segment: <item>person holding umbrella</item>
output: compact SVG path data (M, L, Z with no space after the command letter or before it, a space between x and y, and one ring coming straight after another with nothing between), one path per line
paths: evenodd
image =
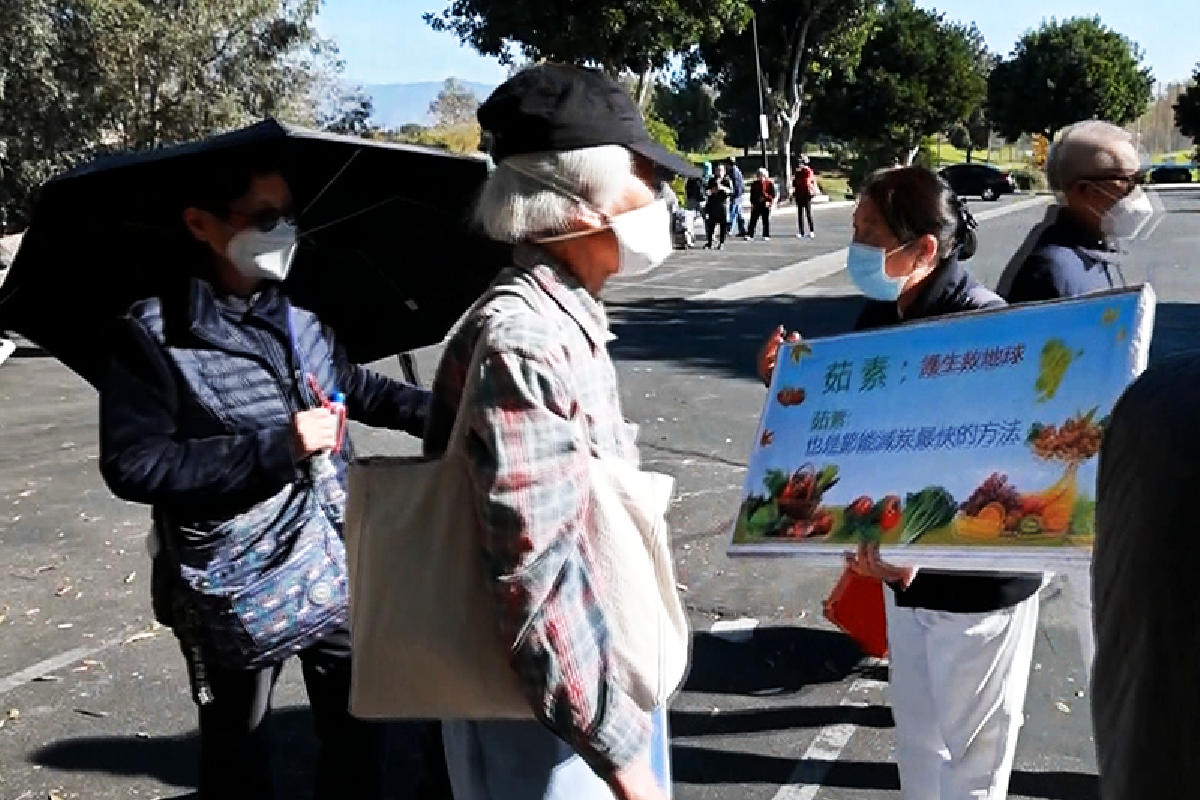
M281 290L298 244L288 181L263 149L218 154L195 164L178 187L162 187L175 198L180 237L176 251L162 253L162 269L180 271L179 288L136 303L113 331L111 365L100 387L100 467L106 483L119 498L151 506L154 520L152 594L156 617L174 630L183 650L199 712L200 746L199 797L205 800L272 798L267 723L273 687L285 661L299 655L319 741L315 798L383 798L383 740L380 726L355 720L348 713L350 670L346 560L341 531L350 445L344 433L345 415L369 425L423 435L430 393L350 364L333 333L314 314L293 305Z

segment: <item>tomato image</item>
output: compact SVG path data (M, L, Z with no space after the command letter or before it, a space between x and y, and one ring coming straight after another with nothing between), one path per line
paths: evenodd
M879 510L879 523L882 530L888 532L896 528L900 522L902 517L902 508L900 498L895 496L888 496L881 502L881 506Z
M872 512L874 505L871 499L866 496L861 496L855 500L847 507L846 511L850 516L865 520Z
M804 402L806 395L805 389L799 388L783 388L777 394L777 402L781 405L787 407L799 405Z

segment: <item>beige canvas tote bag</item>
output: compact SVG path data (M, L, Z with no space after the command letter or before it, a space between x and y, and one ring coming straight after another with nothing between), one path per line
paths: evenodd
M357 717L369 719L531 719L532 713L499 632L498 610L486 573L479 520L465 449L466 432L459 415L444 455L437 459L383 457L360 459L350 466L345 530L351 585L352 680L350 710ZM611 627L622 685L646 711L664 705L685 679L691 636L678 592L665 517L673 488L672 477L642 471L620 460L591 457L593 504L591 539L601 603ZM473 390L482 353L477 349L470 366L464 398Z

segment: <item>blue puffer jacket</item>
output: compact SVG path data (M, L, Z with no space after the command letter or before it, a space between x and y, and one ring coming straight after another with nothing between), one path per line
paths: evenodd
M111 490L120 498L150 505L176 522L201 531L208 530L272 496L304 474L292 454L291 421L297 412L315 406L314 394L306 388L305 374L314 374L326 395L344 392L349 417L371 426L402 430L422 436L430 394L349 363L330 331L311 313L294 307L275 285L266 287L245 310L229 300L217 298L210 284L195 278L175 294L139 302L120 323L114 337L114 359L101 392L101 472ZM349 454L345 447L334 461L343 473Z

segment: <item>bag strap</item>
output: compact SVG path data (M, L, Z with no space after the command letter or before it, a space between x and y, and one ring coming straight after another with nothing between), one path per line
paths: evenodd
M479 372L486 355L487 349L484 332L481 330L475 342L470 360L467 367L466 376L445 452L457 451L465 448L468 424L466 420L468 415L463 411L471 394L477 389L479 381Z
M298 317L296 308L289 299L285 298L288 309L287 319L288 327L287 336L292 364L291 374L298 393L303 402L310 408L315 408L320 405L319 398L315 397L313 391L308 385L307 376L310 372L305 358L297 344L295 332L297 327ZM315 370L311 374L316 375Z
M501 315L494 312L481 322L472 350L472 354L466 369L465 379L446 448L445 453L465 449L467 434L467 415L463 412L468 399L478 388L480 369L488 354L488 348L486 342L486 326ZM447 338L452 338L470 318L477 314L491 301L502 296L513 296L519 298L535 311L536 309L527 297L517 290L508 288L495 288L486 292L455 324Z

